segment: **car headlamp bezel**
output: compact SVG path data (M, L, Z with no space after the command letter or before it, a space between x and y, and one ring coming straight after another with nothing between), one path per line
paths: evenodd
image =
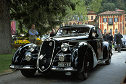
M31 52L35 51L34 50L37 45L35 44L33 44L29 46L29 51Z
M26 52L25 55L25 60L30 61L32 57L31 52Z
M69 49L69 44L67 43L63 43L61 46L61 50L64 52L68 51Z

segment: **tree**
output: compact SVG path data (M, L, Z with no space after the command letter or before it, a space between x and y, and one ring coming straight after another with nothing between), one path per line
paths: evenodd
M102 5L99 12L107 11L108 10L112 11L116 9L116 8L119 9L126 10L126 0L102 0L101 6Z
M46 32L51 29L55 27L56 25L61 23L62 19L66 14L66 7L71 7L73 10L74 6L71 2L70 0L11 0L11 18L21 22L21 24L25 25L28 28L30 28L31 24L37 24L36 26L40 32L44 33L45 32Z
M98 12L101 6L101 4L102 0L92 0L89 4L89 10L93 11Z
M102 0L71 0L73 4L74 2L75 6L75 10L71 10L69 7L67 10L68 14L66 15L65 20L68 18L68 20L75 19L77 20L78 18L82 20L80 21L85 21L87 16L87 11L93 11L98 12L100 7L101 7L101 4Z
M116 7L120 9L123 9L124 10L126 6L125 5L124 0L117 0L116 3ZM126 1L125 0L125 2L126 2Z
M11 53L11 29L10 24L9 9L9 5L8 7L9 3L8 4L7 0L0 0L0 54L9 53Z
M100 10L100 12L107 11L114 11L116 7L114 3L108 3L110 2L106 3L103 3L103 5Z

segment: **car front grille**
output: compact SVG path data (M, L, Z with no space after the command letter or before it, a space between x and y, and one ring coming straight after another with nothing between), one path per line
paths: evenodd
M39 59L39 65L40 69L42 67L44 67L44 69L48 68L50 64L51 60L53 57L52 58L54 51L55 45L54 41L44 41L41 49L40 54L39 56L43 55L44 57L41 59Z

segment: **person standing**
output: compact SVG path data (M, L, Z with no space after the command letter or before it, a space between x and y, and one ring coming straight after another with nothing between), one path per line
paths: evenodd
M31 43L35 43L38 33L36 29L35 31L35 26L36 25L32 24L31 29L29 31L29 40Z
M111 33L109 33L108 41L110 44L111 49L112 49L113 39L113 37Z
M117 49L119 53L121 50L122 42L121 38L123 38L123 37L120 33L119 31L118 35L117 33L115 39L116 39Z
M111 33L107 33L105 37L105 41L107 41L108 42L111 49L111 55L112 53L112 47L113 41L113 37Z
M50 37L53 37L55 34L55 29L52 29L51 33L50 31Z

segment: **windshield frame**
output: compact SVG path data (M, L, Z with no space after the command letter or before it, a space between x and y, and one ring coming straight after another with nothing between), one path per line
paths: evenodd
M91 28L89 27L72 27L70 28L59 28L57 32L56 33L55 37L56 36L85 36L90 34L90 32ZM79 31L77 35L77 32L74 32L76 33L73 32L68 34L64 34L66 35L62 34L58 35L58 32L60 33L62 32L59 32L61 30L77 30L77 29L79 30L77 31L82 30L86 28L89 29L88 32L83 33L79 33ZM72 33L74 33L74 34L72 34Z

